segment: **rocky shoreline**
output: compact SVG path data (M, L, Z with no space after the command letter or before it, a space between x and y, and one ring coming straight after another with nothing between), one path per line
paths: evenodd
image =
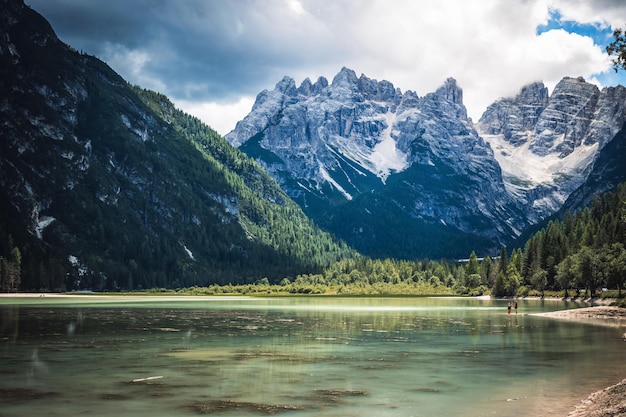
M568 417L626 417L626 378L619 383L600 391L593 393L586 399L582 401L580 405L576 406L576 409L568 414Z

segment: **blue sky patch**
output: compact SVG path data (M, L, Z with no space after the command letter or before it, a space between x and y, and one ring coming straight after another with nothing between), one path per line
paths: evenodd
M604 27L598 24L584 24L574 21L563 20L562 16L557 10L550 10L550 18L547 24L538 26L536 31L537 35L556 29L562 29L570 33L575 33L584 36L592 38L595 44L603 47L603 48L613 40L612 34L613 30L609 27Z

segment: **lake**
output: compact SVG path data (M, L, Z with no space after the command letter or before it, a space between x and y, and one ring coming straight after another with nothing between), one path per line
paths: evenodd
M179 298L141 297L0 297L0 416L183 416L187 415L240 416L416 416L566 416L583 397L626 378L624 328L569 322L530 314L589 305L539 300L521 301L519 315L507 315L507 301L460 298L221 297Z

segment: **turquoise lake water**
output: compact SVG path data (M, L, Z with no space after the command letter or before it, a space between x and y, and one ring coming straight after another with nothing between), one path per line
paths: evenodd
M531 313L588 306L554 301L521 301L519 315L507 315L507 301L452 298L335 298L331 297L265 298L220 297L170 300L155 298L46 297L42 298L0 298L0 416L183 416L187 415L238 416L400 416L566 416L584 396L626 378L624 327L602 326L535 316Z

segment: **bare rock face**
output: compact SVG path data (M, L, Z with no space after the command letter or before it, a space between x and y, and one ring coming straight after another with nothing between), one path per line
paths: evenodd
M596 86L585 82L582 78L575 79L566 78L556 86L548 105L541 114L535 127L530 147L531 151L539 156L543 156L553 153L557 153L559 157L564 157L572 153L575 148L580 145L587 134L595 113L600 93Z
M502 135L505 140L517 146L527 142L529 133L533 131L541 114L548 105L548 89L541 83L533 83L523 88L517 97L503 99L492 105L486 110L479 121L479 125L482 132L489 135Z

